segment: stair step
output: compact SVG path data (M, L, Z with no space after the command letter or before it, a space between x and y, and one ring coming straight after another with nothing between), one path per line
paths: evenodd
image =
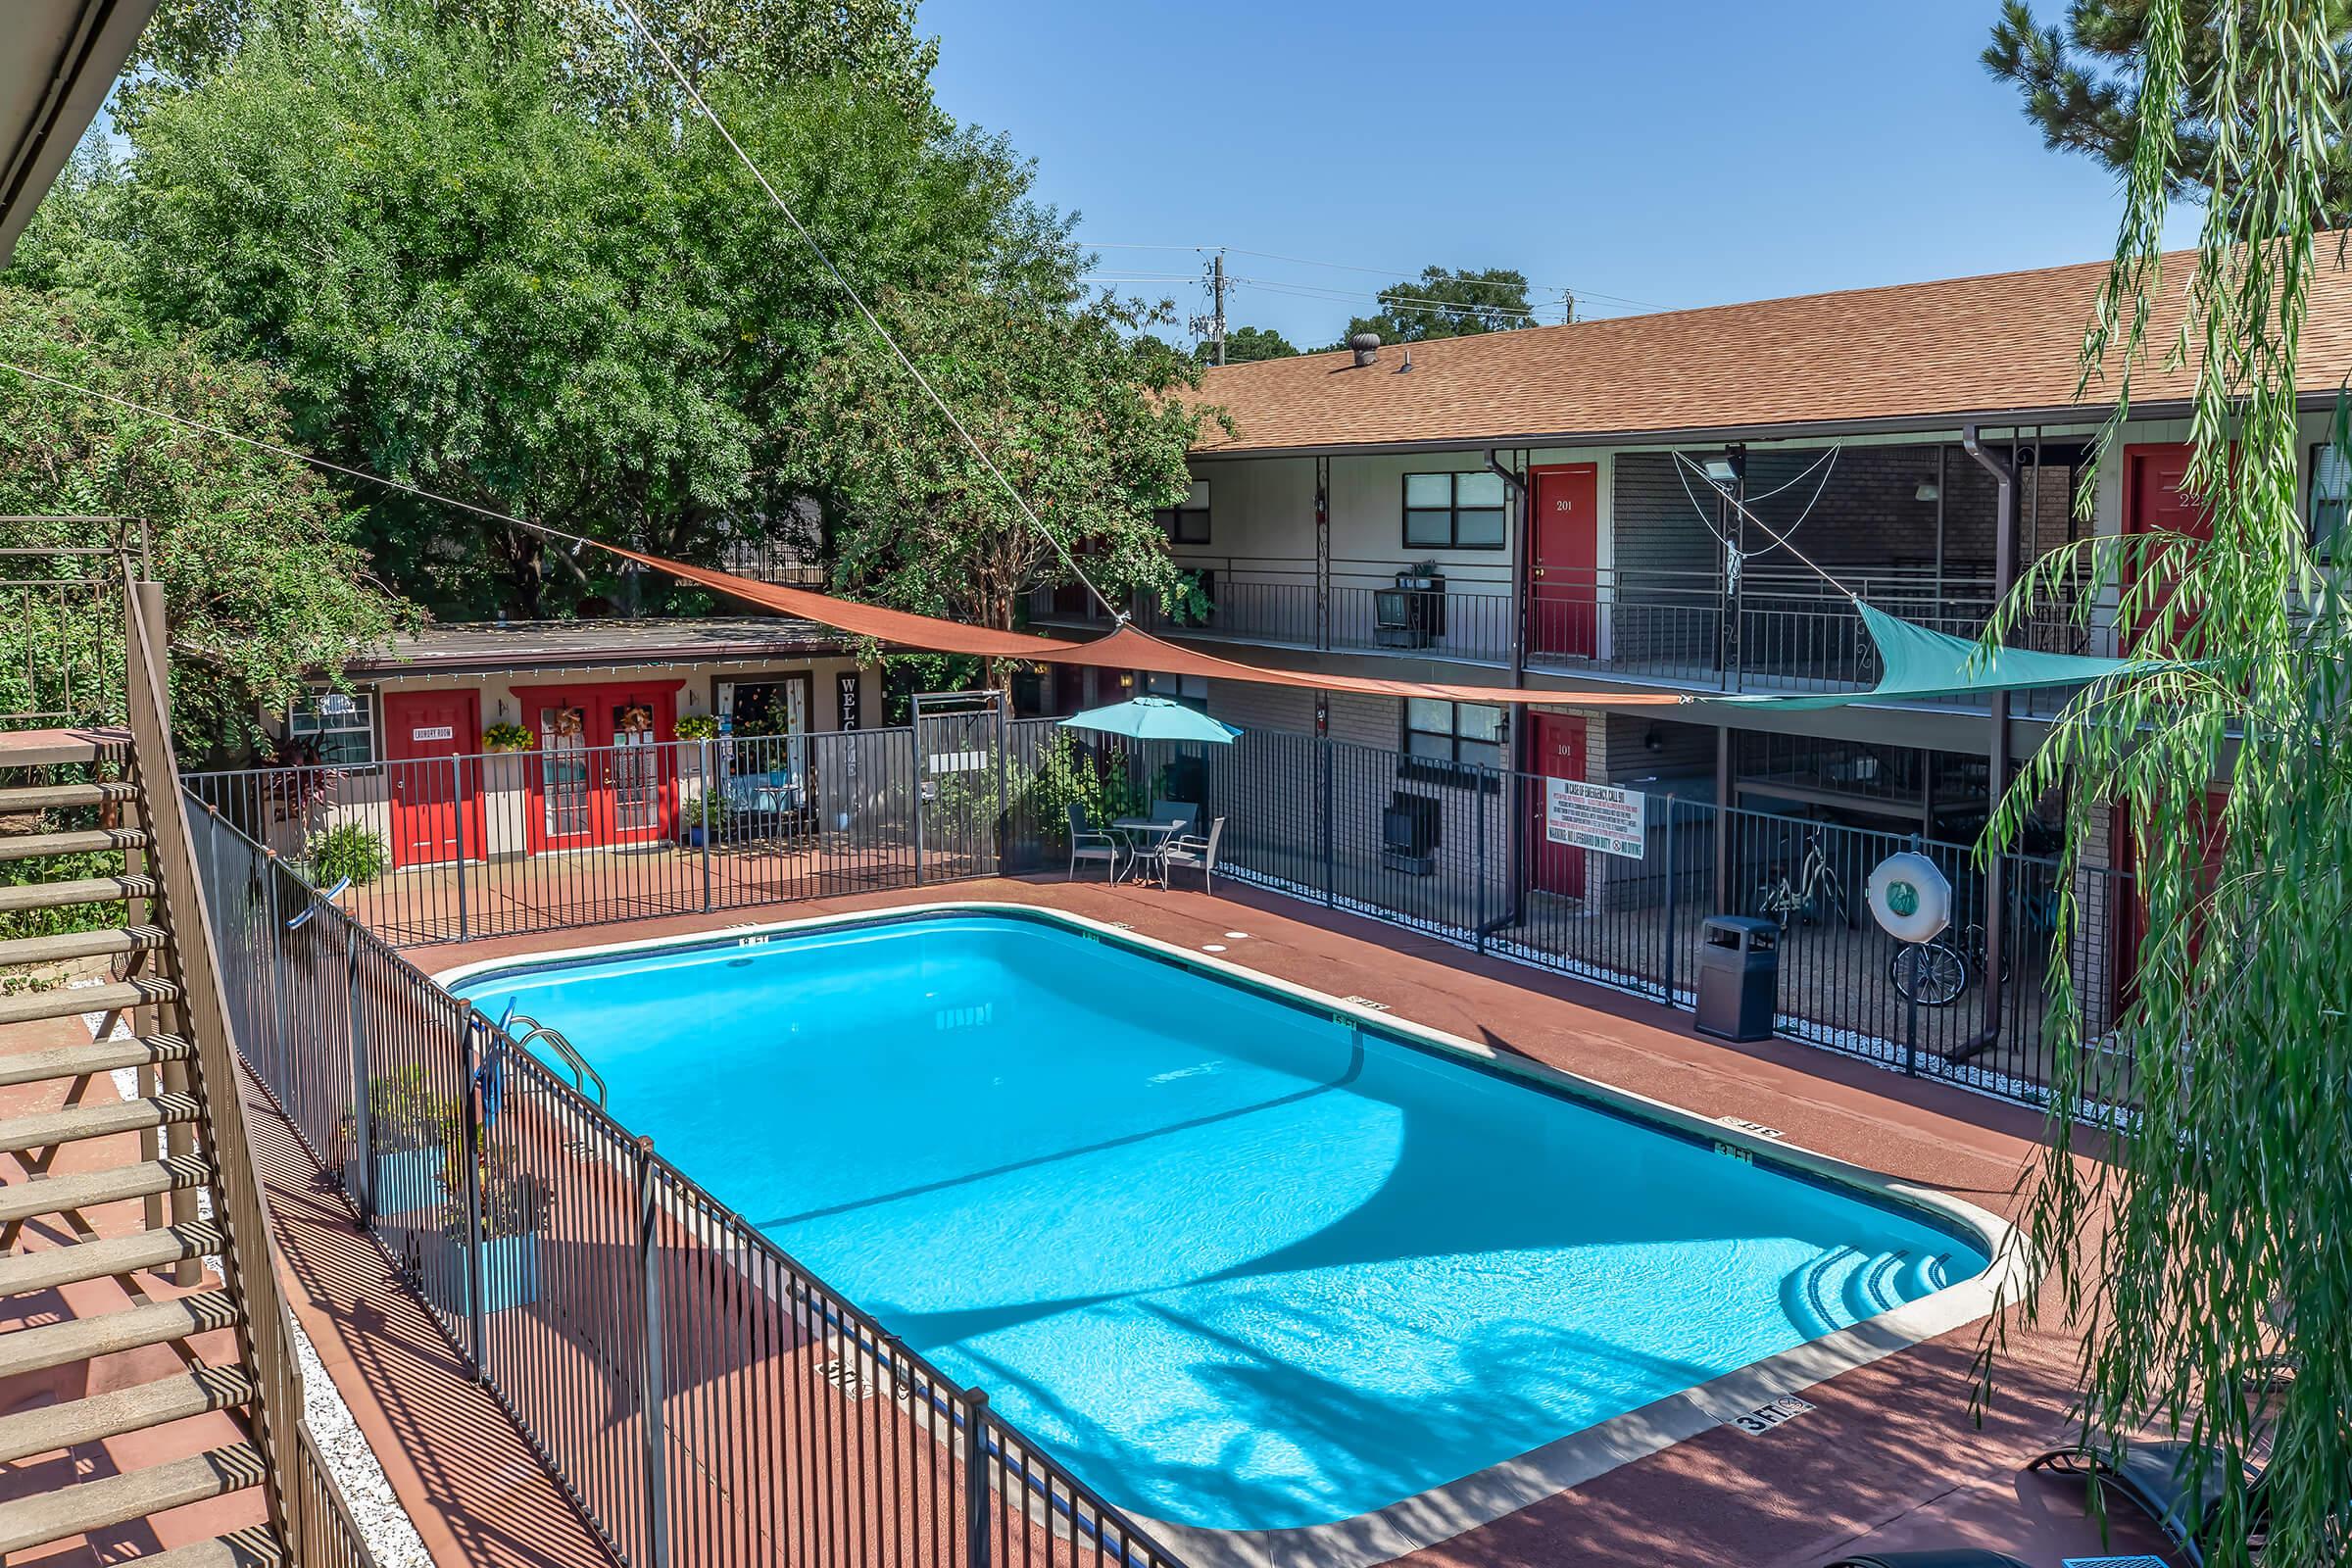
M0 1088L194 1058L193 1043L175 1035L160 1034L130 1037L0 1055Z
M0 887L0 913L24 911L41 908L158 896L161 888L156 878L142 873L31 883Z
M66 765L109 760L128 755L131 737L124 728L85 727L71 729L56 728L0 732L0 768Z
M61 962L82 958L159 950L166 944L166 934L158 925L142 925L0 941L0 966Z
M65 855L143 848L149 841L146 831L134 828L101 829L0 836L0 862Z
M13 1553L139 1519L176 1507L260 1486L265 1475L260 1455L249 1444L236 1443L199 1454L0 1504L0 1553Z
M0 1224L208 1185L212 1170L205 1160L190 1154L161 1160L19 1182L0 1188Z
M165 1094L160 1096L64 1107L0 1121L0 1153L48 1149L59 1145L199 1120L203 1108L191 1094Z
M0 789L0 814L36 810L60 809L136 801L141 793L136 785L119 780L5 787Z
M200 1333L232 1325L241 1316L233 1298L223 1291L202 1291L180 1298L148 1303L92 1317L72 1319L0 1333L0 1378L40 1371L129 1349L182 1340Z
M135 1562L149 1568L284 1568L291 1558L265 1527L255 1526L215 1540L183 1545L156 1555L138 1557Z
M176 983L153 977L142 977L128 981L108 983L95 986L65 987L0 999L0 1026L114 1010L171 1001L181 995Z
M217 1226L201 1221L65 1246L16 1251L0 1258L0 1298L51 1290L88 1280L114 1277L145 1269L161 1268L179 1261L221 1252L225 1241Z
M254 1380L243 1368L201 1366L169 1378L0 1417L0 1463L14 1463L27 1457L145 1430L211 1412L241 1407L254 1398Z

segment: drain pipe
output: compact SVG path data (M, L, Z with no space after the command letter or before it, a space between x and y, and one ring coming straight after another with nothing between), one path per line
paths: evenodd
M1946 1058L1955 1063L1969 1060L1996 1043L2002 1019L2001 974L2004 965L2006 926L2006 860L1996 852L1985 864L1985 927L1983 977L1984 1004L1982 1030L1953 1047ZM1986 450L1973 421L1962 428L1962 446L1969 456L1996 479L1994 601L1996 605L2005 600L2017 577L2017 478L2014 464ZM1989 710L1988 775L1988 812L2006 789L2011 758L2009 726L2010 703L2005 689L1992 693Z
M1511 740L1506 780L1504 834L1508 895L1505 910L1487 922L1477 933L1482 939L1495 929L1520 924L1525 917L1525 853L1522 841L1531 804L1522 799L1530 723L1526 707L1520 704L1509 715ZM1495 448L1488 448L1482 453L1487 468L1500 477L1515 504L1507 510L1516 522L1511 531L1510 566L1512 614L1508 632L1509 685L1524 688L1526 671L1526 627L1532 605L1528 574L1530 512L1525 476L1499 462Z

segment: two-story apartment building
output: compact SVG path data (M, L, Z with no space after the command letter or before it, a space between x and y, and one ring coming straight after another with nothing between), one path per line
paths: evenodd
M1200 574L1214 609L1195 625L1141 612L1143 624L1249 660L1302 669L1582 690L1754 694L1864 688L1876 681L1875 653L1840 586L1900 616L1971 637L2027 564L2086 535L2196 526L2197 509L2180 495L2188 374L2143 368L2120 450L2099 466L2087 514L2074 504L2111 406L2105 381L2079 392L2081 347L2104 263L1300 356L1210 370L1204 393L1235 419L1194 453L1192 496L1165 519L1177 560ZM1675 715L1487 709L1218 683L1192 695L1238 725L1329 733L1437 760L1500 765L1943 838L1973 837L2007 771L2038 745L2066 693L1794 711L1695 707ZM2331 271L2318 285L2308 344L2307 515L2341 510L2352 466L2327 444L2328 412L2352 333L2352 289ZM2037 604L2028 633L2034 647L2114 655L2129 641L2086 577ZM1833 585L1774 543L1780 533L1837 580ZM2177 323L2160 312L2150 341L2166 344ZM1724 481L1750 515L1726 502L1703 470Z

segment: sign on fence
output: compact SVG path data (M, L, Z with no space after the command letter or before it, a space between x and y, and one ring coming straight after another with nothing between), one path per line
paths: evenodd
M1545 778L1545 835L1548 842L1635 859L1645 858L1645 798L1641 792L1554 777Z

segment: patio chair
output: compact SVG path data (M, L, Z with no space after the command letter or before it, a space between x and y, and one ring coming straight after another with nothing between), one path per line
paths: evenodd
M2185 1464L2195 1446L2178 1442L2151 1442L2132 1445L2119 1467L2110 1464L2106 1457L2077 1444L2043 1453L2029 1463L2028 1470L2095 1478L2104 1489L2131 1501L2156 1523L2193 1564L2203 1564L2205 1547L2213 1540L2213 1519L2227 1487L2218 1467L2226 1461L2216 1454L2208 1464L2201 1489L2192 1494ZM2262 1505L2263 1471L2249 1465L2245 1474L2250 1503L2259 1521Z
M1083 807L1073 803L1067 806L1067 824L1071 850L1069 877L1074 880L1076 868L1080 862L1101 862L1106 865L1106 880L1116 881L1120 856L1120 842L1111 834L1091 828Z
M1155 858L1161 883L1167 887L1173 869L1179 866L1198 867L1203 874L1203 892L1213 892L1213 872L1225 818L1221 816L1212 820L1206 837L1173 837L1163 845Z
M1867 1552L1838 1559L1824 1568L2030 1568L2024 1561L2010 1554L1980 1548L1945 1548L1941 1549Z

